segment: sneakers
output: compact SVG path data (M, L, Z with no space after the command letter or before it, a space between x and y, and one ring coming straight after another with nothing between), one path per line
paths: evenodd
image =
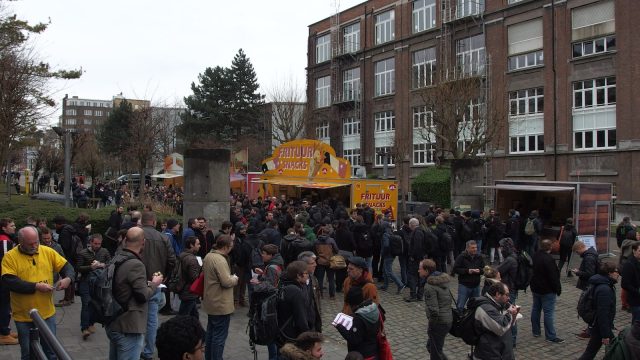
M399 295L402 291L403 290L406 288L406 285L403 285L397 289L396 294L397 295Z
M19 343L18 339L15 337L11 336L11 334L7 335L0 335L0 345L15 345Z
M87 329L83 330L82 331L82 336L83 340L87 340L87 339L91 334L91 332Z
M565 341L564 339L557 337L553 339L546 339L547 342L555 343L559 344L560 343L564 343Z
M417 302L418 300L415 296L411 296L409 297L405 297L404 300L406 302Z
M95 325L92 325L88 327L87 330L92 334L96 332L96 330L94 326Z
M541 334L537 334L534 333L532 334L534 338L535 336L536 338L541 336Z

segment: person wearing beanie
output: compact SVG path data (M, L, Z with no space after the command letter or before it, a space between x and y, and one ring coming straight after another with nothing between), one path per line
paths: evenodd
M342 312L348 315L353 315L352 309L347 300L347 295L352 286L362 288L364 300L370 300L378 305L379 301L377 292L377 288L368 269L368 265L364 258L356 256L349 258L349 263L347 267L347 272L348 276L343 283L344 301Z
M169 240L173 248L175 254L179 255L182 251L184 246L183 247L183 242L178 240L179 238L178 234L180 230L180 224L177 220L173 219L167 219L167 226L163 233Z

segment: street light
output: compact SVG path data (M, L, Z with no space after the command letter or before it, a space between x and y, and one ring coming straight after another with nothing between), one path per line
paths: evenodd
M67 208L71 206L71 149L72 143L71 130L62 128L58 126L52 127L56 134L62 138L64 136L63 142L65 158L64 175L64 203Z

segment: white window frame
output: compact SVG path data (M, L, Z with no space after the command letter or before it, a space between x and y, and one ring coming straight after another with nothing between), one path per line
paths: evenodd
M392 41L395 39L395 14L394 10L391 10L375 15L375 44L377 45Z
M355 176L359 166L361 165L361 149L359 148L344 148L343 151L342 157L350 162L352 170L352 176Z
M391 154L392 147L389 145L387 146L376 146L375 149L375 161L374 166L377 167L384 167L383 158L379 153L384 152ZM392 155L388 155L387 157L388 161L387 165L389 166L387 167L394 167L395 165L395 160L393 156Z
M93 125L93 123L92 119L84 119L83 124L86 125Z
M330 48L331 42L331 34L326 34L316 38L316 64L318 64L330 60L331 56Z
M66 115L73 116L77 115L77 113L76 109L66 109L65 112Z
M395 57L390 58L379 61L374 64L374 77L375 87L374 96L382 96L392 94L395 92Z
M104 113L103 110L95 110L94 115L95 116L103 116Z
M413 165L419 166L424 165L435 165L435 153L436 149L434 143L423 142L419 143L414 142L412 150L412 159Z
M469 37L463 38L458 40L456 46L456 53L457 65L460 72L463 75L469 76L474 75L484 74L486 60L485 57L485 44L484 33L483 33ZM478 46L480 38L482 46Z
M69 126L74 126L78 123L76 123L76 119L66 119L66 125Z
M607 77L577 81L573 83L573 146L575 151L613 149L617 148L616 119L616 77Z
M395 131L395 114L393 110L383 111L374 113L375 133L387 133Z
M615 0L605 1L601 1L596 2L571 9L571 28L572 32L571 37L572 42L580 41L586 39L592 38L615 33Z
M509 151L514 154L531 153L537 153L544 152L544 92L543 88L531 88L510 92L509 96Z
M360 23L358 22L353 24L348 25L343 28L343 52L346 54L350 53L354 53L360 50Z
M458 125L458 147L465 151L468 142L474 139L474 134L472 132L476 131L475 127L484 128L486 125L481 118L481 111L484 104L480 102L480 98L475 100L471 100L463 115L463 120ZM485 155L486 149L478 149L476 155L481 156ZM480 123L480 125L473 125Z
M360 99L360 67L355 67L357 68L348 69L343 72L343 101L352 101Z
M412 55L412 88L414 89L421 88L433 85L435 81L436 61L436 50L434 46L433 48L428 48L415 51Z
M484 10L484 0L457 0L457 13L456 11L457 18L461 18L474 15L480 15Z
M321 108L330 106L330 76L321 77L316 79L316 108Z
M582 57L589 56L611 52L616 50L616 36L614 35L605 36L596 38L583 41L579 41L572 44L572 55L573 59Z
M435 150L436 144L434 131L435 132L433 120L433 111L427 111L426 106L419 106L412 109L413 115L413 124L412 159L413 165L431 165L435 163Z
M355 117L354 116L350 117L344 118L342 123L343 125L343 129L342 133L343 137L354 136L359 136L361 133L361 121Z
M412 15L413 33L417 33L431 29L436 27L436 0L414 0L412 6Z
M93 113L91 109L85 109L83 113L84 113L85 116L91 116Z
M330 139L330 128L329 121L324 121L318 125L315 130L316 138L326 143L329 143Z
M508 71L515 71L544 65L544 54L543 50L535 50L537 51L510 56L508 59Z

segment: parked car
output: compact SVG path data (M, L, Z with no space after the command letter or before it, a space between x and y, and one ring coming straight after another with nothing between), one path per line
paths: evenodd
M122 175L116 179L117 184L121 185L130 184L134 186L135 186L139 185L140 181L140 174L125 174L123 175ZM150 174L146 174L148 175L145 175L145 184L150 186L151 182L151 178Z

